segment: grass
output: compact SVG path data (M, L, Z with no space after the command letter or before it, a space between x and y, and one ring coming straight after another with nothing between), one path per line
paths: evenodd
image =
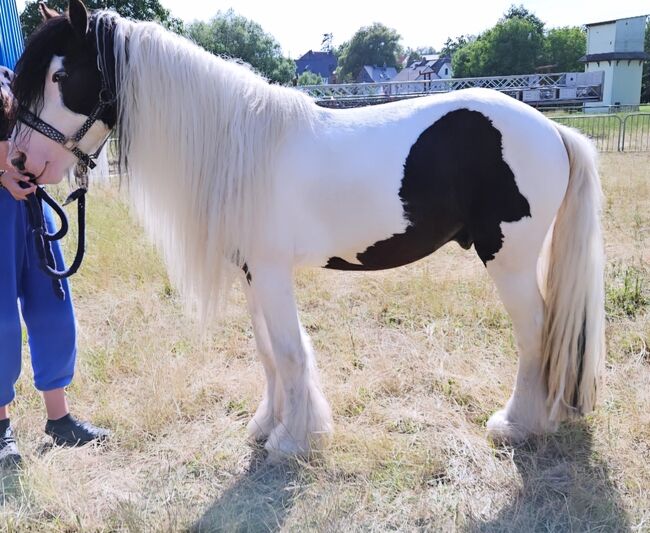
M245 425L262 395L262 375L241 295L235 291L223 328L205 333L185 315L160 262L113 189L95 190L90 198L87 260L72 282L79 325L79 363L70 398L75 414L111 428L116 436L105 449L48 449L43 433L44 415L39 397L33 390L27 354L12 416L25 461L22 471L4 476L0 493L0 531L351 531L650 531L650 316L647 303L650 280L650 156L646 154L606 154L600 161L605 191L604 218L607 251L608 337L607 383L597 411L584 420L563 426L556 435L541 437L515 449L492 447L485 438L485 420L508 399L516 369L516 352L508 318L477 256L451 244L425 260L396 271L362 274L310 270L297 273L297 289L302 318L317 350L325 391L333 406L337 434L321 462L270 467L245 442Z

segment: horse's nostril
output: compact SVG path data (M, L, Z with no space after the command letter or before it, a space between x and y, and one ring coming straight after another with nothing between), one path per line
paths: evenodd
M12 165L18 170L21 171L25 171L26 154L22 152L17 152L16 154L11 160Z

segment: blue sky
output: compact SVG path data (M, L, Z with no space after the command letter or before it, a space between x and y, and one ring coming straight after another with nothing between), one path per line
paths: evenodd
M650 0L472 0L448 1L386 0L361 1L347 0L305 1L232 0L160 0L176 16L185 20L208 19L220 10L224 11L231 7L239 13L259 23L278 40L285 54L295 58L310 49L319 49L323 33L333 33L335 46L349 39L359 27L379 22L398 30L406 47L431 46L440 48L447 38L465 34L477 34L493 25L512 3L523 4L551 27L582 24L626 17L650 14ZM24 6L24 0L18 0L19 10Z

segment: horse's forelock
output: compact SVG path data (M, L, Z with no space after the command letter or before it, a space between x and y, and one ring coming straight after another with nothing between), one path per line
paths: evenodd
M38 107L42 106L43 93L46 77L52 58L56 55L64 55L71 42L74 42L75 36L72 28L67 18L60 16L45 21L30 37L27 43L25 51L16 65L16 76L12 83L13 94L20 104L27 107Z

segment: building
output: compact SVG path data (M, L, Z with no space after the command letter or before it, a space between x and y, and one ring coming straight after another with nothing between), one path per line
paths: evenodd
M23 50L23 39L17 7L15 0L0 0L0 65L13 69Z
M364 65L357 75L356 82L359 83L378 83L391 81L397 76L397 71L395 67L387 67L385 66L381 67L374 65Z
M444 91L447 86L443 83L435 83L435 80L448 79L453 78L453 73L450 57L429 56L425 56L423 60L415 61L410 65L401 70L392 81L401 82L415 81L420 82L430 81L434 83L416 83L412 85L401 85L399 89L400 93L409 93L427 91Z
M315 52L310 50L295 61L296 65L296 73L299 77L303 72L309 72L320 75L324 83L334 83L334 73L338 64L337 58L334 53L330 51L326 52Z
M594 102L586 103L585 107L612 106L638 106L640 102L641 84L643 62L650 58L644 50L644 40L646 21L646 16L634 17L587 24L587 53L579 60L585 63L585 73L604 71L604 80L602 94L602 102Z

